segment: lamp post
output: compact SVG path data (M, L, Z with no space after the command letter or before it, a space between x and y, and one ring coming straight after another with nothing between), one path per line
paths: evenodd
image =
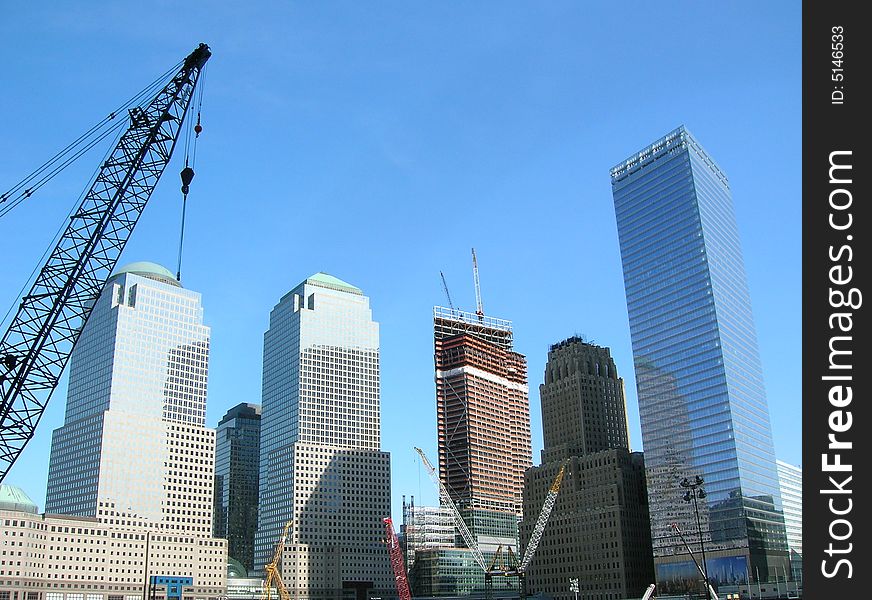
M698 475L692 480L685 478L680 482L681 487L686 489L683 500L688 503L692 502L694 509L698 528L698 532L702 559L707 600L711 600L711 593L704 547L703 537L698 509L697 498L702 499L706 498L706 493L703 487L704 479Z

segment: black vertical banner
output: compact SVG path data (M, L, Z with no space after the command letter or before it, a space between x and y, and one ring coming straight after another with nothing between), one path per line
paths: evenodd
M813 599L856 600L872 596L870 549L872 542L866 525L872 505L872 456L869 381L872 370L863 351L871 342L864 294L868 293L868 237L872 235L872 217L869 208L869 181L872 169L866 147L868 123L872 119L869 86L871 24L861 15L863 3L806 1L803 8L803 444L803 598Z

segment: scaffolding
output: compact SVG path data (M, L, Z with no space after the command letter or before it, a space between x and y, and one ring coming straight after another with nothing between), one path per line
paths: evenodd
M479 338L508 350L512 349L513 344L512 321L486 316L480 316L475 313L438 306L434 306L434 325L435 339L439 340L458 335L467 334Z

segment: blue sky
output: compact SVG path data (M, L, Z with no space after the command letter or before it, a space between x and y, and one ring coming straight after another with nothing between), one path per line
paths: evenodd
M401 494L414 495L420 504L438 498L411 447L420 446L435 460L436 436L431 307L446 302L438 272L444 271L455 306L475 310L470 248L476 247L485 313L514 321L516 349L528 356L534 463L542 446L539 391L548 345L577 333L611 349L626 386L632 446L641 444L626 306L608 168L684 123L730 178L753 304L778 458L801 463L801 233L801 14L797 2L429 2L201 2L95 2L10 3L0 24L4 92L0 97L0 187L4 191L204 41L214 50L204 80L203 126L188 209L182 274L184 286L202 293L212 342L207 423L214 426L227 409L240 402L260 402L262 338L270 311L282 295L310 274L324 270L365 290L381 328L383 448L392 453L393 514L399 522ZM0 221L0 255L5 256L0 305L4 314L100 160L104 148L65 172L35 197ZM179 150L154 194L120 261L154 260L175 271L180 215ZM62 423L65 387L54 395L36 435L4 482L20 486L43 507L51 430Z

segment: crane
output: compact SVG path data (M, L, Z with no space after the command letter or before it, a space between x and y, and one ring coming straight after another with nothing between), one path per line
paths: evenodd
M542 534L555 504L565 472L567 461L564 461L548 492L539 516L535 525L519 566L518 571L523 573L529 565L541 539Z
M568 461L564 460L549 490L520 562L517 563L514 554L508 549L508 560L497 564L497 558L502 556L499 549L486 573L485 580L487 596L491 597L491 579L494 575L515 576L519 577L519 585L522 597L526 596L524 591L526 570L530 563L537 549L545 527L556 502Z
M472 257L474 282L476 301L476 314L480 322L484 317L483 306L481 296L478 267L474 248L472 248Z
M450 496L448 491L440 479L435 469L426 456L421 448L415 447L415 451L419 454L428 473L431 478L437 486L442 504L450 509L454 517L455 524L468 547L472 552L475 561L484 571L488 570L483 556L476 539L469 530L462 516Z
M544 503L524 553L519 564L510 548L507 548L507 562L502 556L502 547L500 546L489 566L485 562L484 558L476 539L469 530L459 511L429 460L420 448L414 447L415 451L419 454L429 475L438 488L442 504L449 507L454 517L456 525L476 561L485 573L486 589L490 589L490 580L493 575L518 576L523 583L523 576L535 553L548 520L555 504L567 466L568 461L563 462L548 492Z
M262 600L271 600L272 587L274 583L281 600L290 600L290 595L282 579L278 566L281 560L288 534L294 521L290 520L285 525L281 536L275 547L273 560L265 566L266 576L263 586Z
M442 271L440 271L440 275L442 282L443 287L452 315L456 314L455 313L455 308L451 299L446 280Z
M707 592L712 600L720 600L716 592L709 582L709 578L704 570L704 566L701 566L686 540L682 532L677 523L672 523L671 526L678 534L682 542L690 555L704 582L704 585L708 587Z
M394 529L391 517L383 518L386 530L386 541L388 545L391 565L394 573L397 591L400 600L411 600L411 595L402 554L398 538Z
M129 109L129 126L100 168L96 177L49 256L42 265L29 292L24 295L18 310L0 341L0 483L6 475L30 439L58 382L72 350L135 225L173 153L198 80L212 52L206 44L201 44L184 59L172 78L145 106Z

